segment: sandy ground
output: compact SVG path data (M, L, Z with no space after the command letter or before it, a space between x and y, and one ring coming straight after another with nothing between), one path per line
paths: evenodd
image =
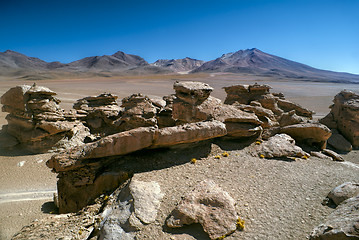
M303 239L303 232L307 232L320 222L324 216L332 210L320 205L321 200L331 188L345 181L358 181L359 174L357 165L348 165L316 159L296 162L268 161L247 157L239 157L243 153L236 149L227 160L219 161L212 159L205 161L199 161L198 165L181 165L139 175L139 178L157 180L166 192L170 191L171 185L166 179L171 179L172 185L178 180L179 187L172 199L166 199L166 204L158 218L162 220L184 191L206 176L210 176L223 188L232 194L235 199L241 202L238 207L241 216L247 220L249 231L229 238L234 239ZM344 89L349 89L359 93L359 85L349 84L338 84L299 82L269 79L250 79L244 76L220 75L175 75L171 76L161 76L80 79L62 80L40 80L36 84L46 86L58 93L58 97L62 100L61 106L66 109L70 109L75 100L91 95L95 95L105 92L115 93L121 99L131 94L140 92L149 96L153 95L162 96L173 93L172 85L175 80L191 80L207 82L215 89L212 95L224 100L225 93L222 87L237 84L251 84L255 82L272 86L272 92L283 92L287 98L317 112L317 118L325 115L329 112L328 108L335 94ZM53 212L52 194L56 189L56 176L44 164L51 154L31 155L26 155L19 149L12 152L0 152L0 239L10 239L12 235L36 218L41 218ZM23 81L15 79L0 79L0 96L10 88L20 84L33 84L33 81ZM344 156L347 161L359 164L357 150ZM280 222L293 225L293 230L281 231ZM6 124L5 113L0 112L0 125ZM229 166L231 174L221 171L223 164ZM193 233L189 238L206 239L200 234ZM238 179L231 184L231 177L238 175ZM298 194L297 201L295 196L289 195L294 192ZM178 239L187 239L181 238L182 234L178 233ZM25 161L22 167L19 163ZM201 173L196 175L197 170ZM275 225L271 226L272 220Z

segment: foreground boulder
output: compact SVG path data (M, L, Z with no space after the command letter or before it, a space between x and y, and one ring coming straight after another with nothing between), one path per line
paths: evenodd
M34 85L33 86L23 85L12 88L5 93L1 98L2 110L9 113L6 117L8 125L3 129L9 134L16 138L20 144L29 150L36 153L46 152L51 149L55 150L63 148L69 148L83 143L85 137L90 134L88 129L78 120L75 112L66 112L59 107L60 100L55 97L56 93L45 87Z
M326 125L331 128L335 128L339 130L339 131L353 146L355 148L359 147L359 101L359 95L354 93L350 91L344 90L339 93L335 96L333 101L334 103L331 107L330 105L331 111L327 116L320 120L320 122Z
M346 182L336 187L329 192L328 197L330 199L337 205L338 205L344 201L359 194L359 183Z
M158 209L159 209L161 201L164 195L161 191L159 184L156 182L145 182L134 180L132 180L122 188L117 189L112 195L106 207L100 216L104 219L99 234L99 239L135 239L134 233L142 228L145 224L149 224L154 222L156 218Z
M311 240L334 240L359 239L359 221L358 223L359 216L359 195L348 199L340 204L326 219L324 223L316 227L310 235L309 238Z
M184 197L177 207L172 212L166 223L168 227L176 228L195 223L200 223L205 231L209 235L210 239L216 239L230 234L236 230L238 217L235 207L235 201L228 193L223 190L211 180L204 180L198 184L194 190Z

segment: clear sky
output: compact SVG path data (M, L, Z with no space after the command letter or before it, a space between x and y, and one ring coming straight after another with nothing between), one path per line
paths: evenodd
M119 50L141 56L150 63L160 59L166 59L190 57L209 61L226 53L249 48L257 48L265 52L296 61L318 68L359 74L359 0L207 0L203 1L191 0L148 0L144 1L136 0L117 1L113 0L0 0L0 52L9 49L48 61L59 61L65 63L89 56L102 55L110 55Z

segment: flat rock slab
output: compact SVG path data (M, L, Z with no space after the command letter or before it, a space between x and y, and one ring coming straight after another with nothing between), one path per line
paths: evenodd
M338 161L344 161L344 158L342 156L335 152L329 149L323 149L322 152L327 155L333 158L333 160Z
M238 216L235 207L235 201L228 193L223 190L211 180L204 180L197 185L195 189L186 196L183 199L179 204L172 212L166 222L167 226L172 228L176 228L195 223L200 223L205 231L212 240L229 234L235 231L237 227L236 220L237 222Z
M315 228L308 238L311 240L350 240L359 239L359 195L346 200L339 205L334 212L331 213L326 219L325 223L321 224Z
M285 133L289 135L299 142L305 142L309 144L316 143L323 149L326 147L326 143L328 139L331 135L331 130L326 126L322 124L318 123L306 123L302 124L297 124L284 127L281 129L281 133Z

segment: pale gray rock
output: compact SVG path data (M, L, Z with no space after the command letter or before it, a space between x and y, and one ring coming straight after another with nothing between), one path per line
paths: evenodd
M176 228L195 223L200 223L205 231L211 239L216 239L220 237L231 233L235 231L237 227L236 224L238 217L235 207L235 201L228 193L223 190L211 180L204 180L197 185L193 191L189 192L172 212L166 222L167 226L172 228Z
M294 157L305 157L303 156L309 157L310 155L304 151L298 146L295 145L295 141L293 138L286 134L278 134L276 135L271 137L266 141L257 144L252 147L251 152L253 156L258 156L268 158Z
M328 197L330 199L337 205L338 205L344 201L359 194L359 183L346 182L336 187L329 192Z
M131 179L131 181L116 190L111 197L113 200L108 203L102 214L104 221L99 235L99 239L135 239L135 232L141 229L144 225L149 224L155 221L161 201L164 195L161 191L159 184L156 182L145 182Z
M346 200L339 205L326 219L324 223L316 227L312 232L309 237L310 240L350 240L359 239L359 195Z
M348 152L352 150L352 146L350 142L345 139L336 129L332 129L332 134L330 138L328 139L328 143L329 145L337 150L345 152Z

